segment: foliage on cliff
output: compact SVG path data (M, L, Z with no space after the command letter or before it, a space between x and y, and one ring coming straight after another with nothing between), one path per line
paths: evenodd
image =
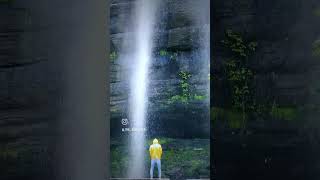
M179 94L175 95L170 98L168 103L170 104L176 102L181 102L187 104L188 104L189 101L194 100L203 100L207 97L204 95L199 95L192 91L192 86L190 82L190 79L192 76L189 72L185 71L180 71L178 74L180 82L179 85Z
M226 49L230 55L226 61L224 65L225 71L225 76L228 82L230 89L230 93L232 97L232 108L238 111L242 112L242 117L243 125L245 125L246 118L248 113L254 110L255 106L254 91L253 83L254 77L254 73L250 66L249 60L255 51L257 46L257 42L245 42L240 34L236 33L231 30L227 30L225 34L226 38L222 42Z

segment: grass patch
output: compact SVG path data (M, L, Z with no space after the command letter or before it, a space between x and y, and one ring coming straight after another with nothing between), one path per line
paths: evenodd
M195 93L194 98L195 100L199 100L200 101L205 100L207 96L201 95L196 95Z
M271 113L270 113L272 118L277 119L283 120L287 120L289 121L297 119L298 115L299 114L297 109L293 107L275 107L277 108L272 108Z
M210 177L210 166L209 162L210 156L210 139L177 139L171 138L157 137L163 149L163 154L161 162L162 164L162 177L174 180L190 178ZM129 153L128 144L123 142L113 145L111 149L111 156L112 164L111 162L112 177L126 177L127 168L130 168L129 165L130 160L128 155ZM145 176L148 177L149 175L150 161L148 149L147 147L152 144L153 138L147 140L147 143L145 153L145 163L146 171ZM155 173L158 171L155 167Z
M211 110L211 120L213 124L217 121L225 121L227 124L229 128L235 129L239 129L243 127L243 123L245 123L249 120L248 116L245 117L247 121L243 122L242 112L237 111L233 110L225 109L217 107L212 107ZM272 107L271 111L269 116L268 114L268 118L272 119L290 121L297 120L300 116L301 113L297 108L293 107ZM269 119L264 119L267 120Z
M237 111L233 110L229 110L217 107L212 107L211 110L211 119L213 122L217 120L221 120L226 121L229 127L233 129L239 129L242 127L243 123L243 116L242 112Z

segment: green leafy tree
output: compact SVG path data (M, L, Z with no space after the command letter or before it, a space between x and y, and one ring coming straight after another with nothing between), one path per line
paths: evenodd
M181 71L178 73L179 79L180 77L180 82L179 86L180 90L180 94L176 95L171 97L170 102L173 102L180 101L187 104L191 97L191 92L190 88L189 79L191 78L191 74L189 72L185 71Z
M250 42L246 44L240 34L234 32L230 30L226 30L226 39L222 41L224 45L230 53L231 57L225 62L225 75L227 80L230 87L230 92L232 96L232 108L238 111L242 111L242 121L243 129L245 129L246 120L248 116L248 113L252 111L255 107L255 101L253 97L253 91L254 91L252 83L253 82L254 74L253 70L249 67L249 59L255 51L257 46L257 42Z

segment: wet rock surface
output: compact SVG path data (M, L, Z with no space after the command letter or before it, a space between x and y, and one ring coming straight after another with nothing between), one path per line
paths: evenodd
M148 117L148 125L152 132L163 133L179 137L198 136L209 137L209 97L208 70L209 62L208 58L201 55L202 38L209 33L209 17L205 18L199 16L206 13L202 10L205 3L201 3L189 0L185 1L173 1L169 0L161 2L166 5L161 11L159 15L160 20L156 27L154 55L149 72L150 79L148 93L149 98L148 107L149 116ZM131 71L135 71L129 65L130 58L125 61L121 61L121 57L111 62L111 108L112 116L111 121L116 133L121 131L121 125L120 120L123 118L128 118L129 79ZM112 52L117 52L128 47L134 42L130 26L133 20L130 19L130 14L134 5L134 1L113 1L111 4L111 40ZM181 79L178 73L182 71L192 74L187 83L192 87L192 96L198 95L201 100L193 100L186 104L179 102L170 103L170 100L173 96L181 94ZM186 125L182 128L177 128L182 124Z

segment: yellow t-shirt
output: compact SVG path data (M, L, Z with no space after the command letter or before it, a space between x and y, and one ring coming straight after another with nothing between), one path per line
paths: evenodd
M150 154L150 158L153 159L161 159L162 153L162 148L160 144L152 144L149 149Z

